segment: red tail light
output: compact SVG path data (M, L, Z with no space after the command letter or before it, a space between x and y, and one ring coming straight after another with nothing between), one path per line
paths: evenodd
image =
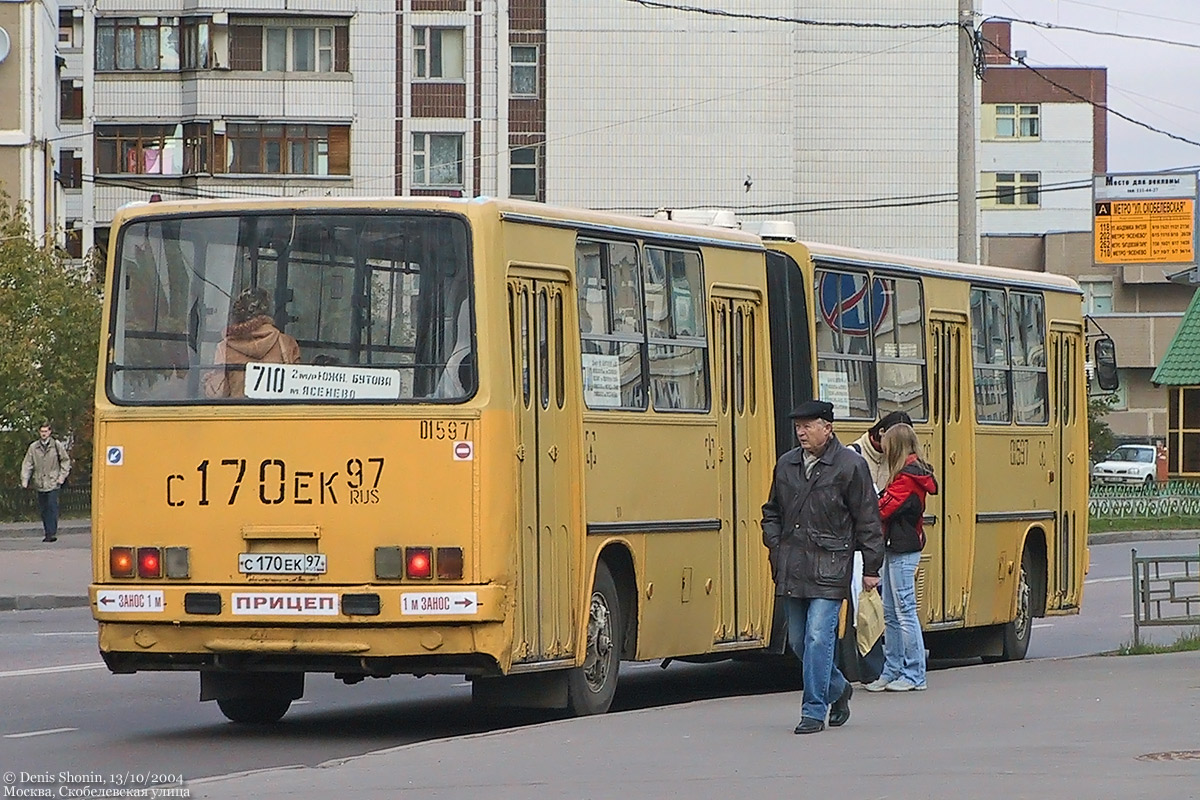
M162 575L161 552L159 548L155 547L140 547L137 551L137 569L138 577L143 578L158 578Z
M134 551L132 547L114 547L110 549L110 571L113 578L132 578L135 573L135 564Z
M408 547L406 551L406 576L410 579L430 579L432 575L432 547Z

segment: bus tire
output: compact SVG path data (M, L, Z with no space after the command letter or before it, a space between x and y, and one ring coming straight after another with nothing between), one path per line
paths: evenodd
M1033 560L1029 550L1025 549L1022 556L1018 578L1016 618L1003 627L1003 649L1000 661L1015 661L1024 659L1029 646L1032 628L1032 613L1033 605L1031 591L1031 584L1033 568Z
M597 565L588 611L585 660L582 667L571 669L568 674L568 707L571 714L581 716L605 713L610 707L615 694L621 656L620 648L622 625L622 618L616 586L609 569L601 560Z
M278 722L289 709L292 700L285 696L275 696L267 695L254 697L231 697L218 699L217 704L223 714L232 722L242 724L264 725Z

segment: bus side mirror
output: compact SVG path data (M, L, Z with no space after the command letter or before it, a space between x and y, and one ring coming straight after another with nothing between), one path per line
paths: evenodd
M1115 346L1113 341L1110 337L1106 336L1096 341L1093 346L1093 358L1097 383L1102 391L1115 391L1119 386Z

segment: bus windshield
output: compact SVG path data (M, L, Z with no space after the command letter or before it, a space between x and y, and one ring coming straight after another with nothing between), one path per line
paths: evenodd
M117 241L107 388L113 402L151 405L182 404L314 402L462 402L474 394L477 382L472 306L470 250L467 225L464 219L446 214L318 211L160 217L134 220L121 229Z

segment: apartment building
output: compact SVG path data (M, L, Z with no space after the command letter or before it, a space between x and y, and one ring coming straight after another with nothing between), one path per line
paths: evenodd
M1164 438L1167 432L1167 393L1150 380L1179 325L1194 290L1171 282L1166 275L1179 270L1179 266L1097 264L1094 259L1092 177L1108 172L1106 127L1107 75L1104 67L1025 67L1025 53L1012 50L1008 23L988 22L983 26L983 38L990 42L982 88L980 166L982 232L981 259L984 263L1068 275L1081 283L1085 313L1094 319L1089 332L1105 331L1116 342L1121 384L1107 419L1115 434L1132 439Z
M61 210L54 175L55 168L53 144L59 136L55 90L58 65L55 50L57 6L53 0L0 0L0 186L12 202L24 202L31 230L37 236L58 236L61 230Z
M81 251L104 242L114 211L124 203L148 198L391 194L395 137L395 12L391 3L338 0L239 3L221 11L204 10L189 0L120 0L102 5L61 10L60 35L69 68L62 79L63 104L79 115L79 137L63 142L79 172L66 181L77 195L68 206L82 229Z

